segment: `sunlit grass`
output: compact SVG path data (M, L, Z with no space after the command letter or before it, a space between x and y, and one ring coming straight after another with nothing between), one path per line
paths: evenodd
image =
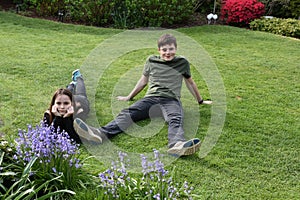
M196 155L179 159L172 164L171 168L175 166L181 181L187 180L196 186L195 191L204 199L299 199L300 159L299 155L300 131L300 66L299 62L300 48L300 41L271 34L224 26L203 26L176 30L188 35L200 44L209 54L216 64L223 79L226 92L227 111L225 125L217 144L205 158L201 159ZM12 139L17 136L17 129L25 129L28 124L38 124L47 108L52 94L59 87L64 87L70 80L70 75L73 70L80 67L90 52L104 40L121 31L117 30L69 25L34 19L23 18L12 14L0 12L0 87L1 91L0 100L0 119L3 123L0 128L0 132ZM99 122L103 125L113 118L110 110L111 100L111 92L118 77L127 71L143 62L149 54L156 53L155 48L132 52L120 58L113 63L101 80L97 89L96 100L96 109ZM134 138L124 134L114 138L113 142L128 151L139 152L144 150L149 151L158 146L166 145L166 127L158 135L145 139L142 144L138 138ZM201 105L200 110L201 118L197 136L203 139L206 130L209 125L210 107ZM207 89L200 75L194 70L194 77L205 97L209 97ZM88 169L95 174L101 172L104 168L100 161L91 161Z

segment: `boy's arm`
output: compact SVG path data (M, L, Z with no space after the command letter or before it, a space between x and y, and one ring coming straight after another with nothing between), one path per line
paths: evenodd
M143 74L135 86L133 90L132 90L128 96L118 96L117 99L123 101L128 101L134 98L139 92L143 90L148 83L149 77L144 75Z
M204 101L202 97L201 96L196 84L192 78L190 77L191 78L186 78L184 79L187 87L192 94L196 99L199 104L212 104L212 101Z

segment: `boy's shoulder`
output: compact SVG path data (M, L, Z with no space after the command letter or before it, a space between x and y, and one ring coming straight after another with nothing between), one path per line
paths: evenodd
M174 59L181 60L186 60L187 62L187 60L184 56L178 55L177 57L176 55Z
M151 55L149 56L148 56L147 60L153 60L160 59L160 56L156 55Z

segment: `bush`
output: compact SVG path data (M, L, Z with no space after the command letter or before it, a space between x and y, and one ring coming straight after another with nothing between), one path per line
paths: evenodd
M194 0L166 0L162 2L157 0L139 0L140 8L142 10L143 16L145 20L143 26L154 26L171 25L175 23L181 23L189 19L190 18L194 11L194 4L195 6Z
M197 0L195 4L194 11L197 12L205 14L210 13L219 13L220 11L221 4L222 0Z
M293 17L300 20L300 0L290 0L290 4L289 8Z
M112 10L111 18L112 16L112 23L115 28L131 28L143 26L145 22L143 11L139 0L116 0Z
M261 0L261 1L265 6L265 15L277 17L283 18L288 17L292 17L290 16L289 7L289 1L283 0Z
M221 10L221 19L225 20L227 24L233 25L236 26L248 26L249 23L253 20L261 17L264 13L264 4L261 3L256 0L227 0L223 2Z
M194 8L197 0L167 0L163 1L155 0L97 0L92 1L88 0L25 0L25 3L35 8L37 13L42 16L58 16L58 11L63 11L64 17L68 16L70 20L83 23L88 25L103 26L111 25L118 28L153 27L158 27L164 25L171 25L175 23L181 23L189 19L194 12Z
M260 18L262 19L257 19L251 22L250 24L250 28L253 30L263 31L281 35L286 36L294 37L296 38L300 38L300 21L295 19L284 19L276 18L268 19Z
M86 24L86 25L103 26L110 24L112 22L111 17L112 10L115 4L110 1L112 0L97 0L93 1L87 0L64 0L64 10L69 14L69 18L73 21L80 22Z
M264 3L266 12L266 15L269 15L280 18L294 18L296 19L300 17L300 0L261 0L262 3Z

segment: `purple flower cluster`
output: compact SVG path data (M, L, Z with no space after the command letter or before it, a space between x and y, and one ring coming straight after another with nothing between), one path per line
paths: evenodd
M16 139L17 146L16 149L16 153L14 157L17 160L23 160L25 164L29 162L33 157L37 157L40 163L49 163L54 161L52 160L58 160L68 162L70 166L80 167L79 160L73 157L74 155L79 154L79 145L74 142L65 131L60 132L58 128L57 132L52 126L48 126L43 123L35 128L29 125L27 131L19 130L19 138Z
M172 177L167 177L168 171L164 169L164 165L161 161L159 151L154 150L154 161L150 161L145 155L141 154L141 163L143 176L140 180L136 180L130 177L125 168L129 166L125 161L126 153L119 152L119 161L112 163L111 167L104 172L99 174L99 177L101 182L100 187L104 190L103 194L107 197L111 197L115 199L131 198L129 194L133 195L132 198L149 199L154 199L158 200L163 199L179 199L184 196L188 199L193 199L190 197L191 189L185 181L183 186L178 189L178 183L174 184Z
M130 177L127 177L128 174L126 168L125 156L127 156L127 154L122 152L119 152L119 161L115 162L113 161L111 165L111 168L106 170L105 172L99 174L99 177L101 181L101 187L107 189L107 190L104 195L112 195L113 198L119 198L119 195L118 188L124 188L126 184L126 181L130 181Z
M142 171L144 176L150 175L151 176L151 179L153 179L153 175L152 177L151 175L153 172L156 173L156 177L160 180L166 175L168 174L168 171L164 169L164 164L161 162L160 157L159 151L154 149L154 155L155 161L153 162L149 161L145 155L141 154L141 161Z

